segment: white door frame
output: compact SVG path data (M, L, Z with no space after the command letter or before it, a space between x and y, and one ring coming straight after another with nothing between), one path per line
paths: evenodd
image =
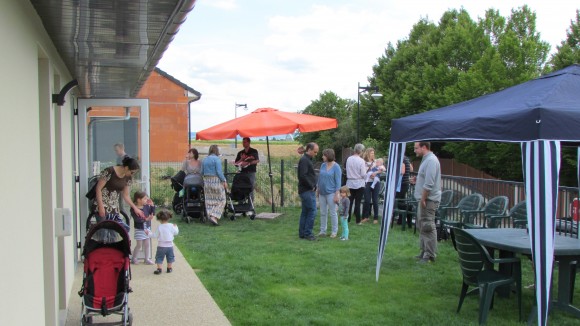
M78 106L78 122L79 138L78 142L79 146L79 185L80 219L79 223L81 238L77 240L83 245L86 234L86 220L89 210L89 202L85 195L88 190L88 180L91 175L90 172L88 158L88 132L87 117L88 110L92 107L140 107L140 133L141 173L141 180L137 181L141 184L141 189L150 195L150 162L149 139L150 135L149 130L149 99L109 99L105 98L85 99L82 98L77 100Z

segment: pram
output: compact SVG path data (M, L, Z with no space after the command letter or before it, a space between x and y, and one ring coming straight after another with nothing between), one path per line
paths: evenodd
M170 178L172 188L175 192L172 202L172 208L176 214L181 214L183 209L183 203L181 198L180 193L183 188L183 183L186 175L185 172L180 170L174 176Z
M226 176L228 179L232 178L230 191L226 193L227 197L227 202L225 211L224 212L226 218L230 212L229 217L232 221L236 219L236 214L240 213L245 216L248 215L252 221L255 217L255 210L252 197L253 187L250 177L243 173L227 173Z
M122 315L122 320L117 323L107 323L107 325L131 325L133 317L128 304L128 294L132 291L128 284L131 277L130 268L130 239L128 234L119 223L109 220L105 220L92 227L86 237L82 255L84 259L84 270L81 290L78 293L82 300L81 325L93 325L93 316L101 315L105 316L113 314Z

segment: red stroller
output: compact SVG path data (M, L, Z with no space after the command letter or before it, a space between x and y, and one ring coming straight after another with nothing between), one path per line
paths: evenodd
M78 293L82 300L81 325L93 325L93 316L101 315L105 316L113 314L122 315L122 320L117 323L107 323L107 325L131 325L133 320L128 304L128 294L133 291L129 288L130 272L130 239L128 234L119 223L109 220L104 220L92 227L86 237L83 251L84 263L84 270L82 288Z

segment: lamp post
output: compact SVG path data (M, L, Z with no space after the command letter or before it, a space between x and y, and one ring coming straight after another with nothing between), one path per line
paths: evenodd
M240 107L244 107L245 110L247 110L247 104L241 104L235 103L235 118L237 118L237 108ZM235 138L235 148L237 148L237 139L238 135L236 135Z
M358 83L357 96L357 120L356 143L359 143L360 118L360 94L364 92L368 92L372 90L371 97L376 98L382 97L382 94L378 92L379 90L378 86L369 86L371 85L364 86L360 86L360 83Z

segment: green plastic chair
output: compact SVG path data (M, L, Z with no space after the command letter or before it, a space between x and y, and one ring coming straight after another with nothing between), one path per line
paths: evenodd
M502 216L505 220L509 220L509 218L506 214L509 202L508 196L498 196L489 200L485 206L480 210L465 210L461 212L463 225L464 228L496 228L502 223Z
M509 212L508 214L510 218L512 226L515 228L521 228L526 229L527 227L528 222L527 217L527 210L526 201L524 200L515 205Z
M485 324L487 320L489 310L493 308L494 294L496 289L501 286L515 284L519 310L519 321L521 321L522 314L521 293L521 264L520 259L516 257L496 259L492 258L486 249L472 236L464 230L456 228L451 228L451 235L453 244L458 254L463 279L457 313L459 313L470 286L477 287L468 293L479 291L479 324ZM513 275L506 275L493 269L493 264L512 264Z
M440 224L442 228L453 227L460 228L463 226L462 215L461 211L471 211L480 210L484 202L483 195L476 193L470 195L463 197L459 202L457 206L451 207L443 207L439 209L440 217Z

